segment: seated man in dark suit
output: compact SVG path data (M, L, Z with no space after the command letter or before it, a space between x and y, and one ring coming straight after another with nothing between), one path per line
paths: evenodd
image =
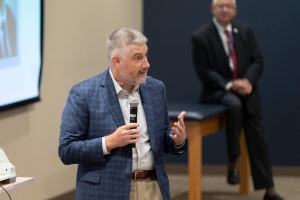
M142 33L132 29L123 28L115 31L107 38L107 50L110 67L101 74L75 85L71 90L63 113L59 143L59 156L64 164L78 164L76 187L76 200L115 200L120 199L141 200L170 200L170 194L169 183L166 171L164 153L179 155L183 154L187 149L184 119L185 112L180 113L174 127L170 131L167 104L167 94L163 83L146 75L149 69L147 39ZM130 123L133 114L129 111L131 106L129 100L134 98L137 105L137 123Z
M226 120L226 136L228 152L228 174L227 181L231 184L239 184L239 179L237 165L240 152L239 143L241 128L243 127L245 134L250 161L252 175L255 189L267 189L263 200L283 200L275 191L272 174L270 155L268 147L266 143L265 132L262 122L262 111L258 88L257 84L263 70L263 59L254 36L252 29L244 23L234 20L237 8L235 0L213 0L211 8L213 16L213 20L204 26L196 30L192 35L193 55L194 66L203 86L201 97L201 101L206 102L220 103L225 105L229 109Z

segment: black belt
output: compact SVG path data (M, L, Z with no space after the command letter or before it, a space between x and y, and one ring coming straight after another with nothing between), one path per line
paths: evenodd
M141 180L146 179L155 175L155 171L153 168L153 170L137 171L130 174L128 174L127 173L126 178L136 180Z

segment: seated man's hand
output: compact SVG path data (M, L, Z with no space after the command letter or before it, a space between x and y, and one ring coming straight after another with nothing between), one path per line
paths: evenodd
M252 91L252 86L250 82L246 80L240 79L236 79L238 80L234 80L231 88L230 89L236 93L243 96L249 95Z

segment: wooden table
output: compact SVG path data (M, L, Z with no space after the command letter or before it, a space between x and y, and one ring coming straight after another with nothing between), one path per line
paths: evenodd
M185 120L185 124L188 141L188 162L189 184L189 200L201 200L202 184L202 137L208 135L212 134L221 130L224 129L225 122L225 118L224 114L227 110L222 105L212 104L204 104L189 102L182 102L178 103L169 103L168 108L169 112L170 124L171 127L177 119L177 117L181 111L186 111ZM239 168L240 178L240 188L239 193L244 195L250 193L250 168L249 161L245 139L242 132L240 144L241 148L241 154L239 162L240 164Z
M0 186L4 187L6 191L14 189L21 186L34 182L34 178L32 177L17 177L15 182L14 183L4 184L0 184ZM3 188L0 187L0 193L5 192L3 189Z

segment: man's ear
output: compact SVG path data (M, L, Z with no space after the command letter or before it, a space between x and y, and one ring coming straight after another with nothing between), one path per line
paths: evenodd
M121 58L118 56L116 55L112 57L112 61L113 65L117 67L118 68L120 66L121 62Z

